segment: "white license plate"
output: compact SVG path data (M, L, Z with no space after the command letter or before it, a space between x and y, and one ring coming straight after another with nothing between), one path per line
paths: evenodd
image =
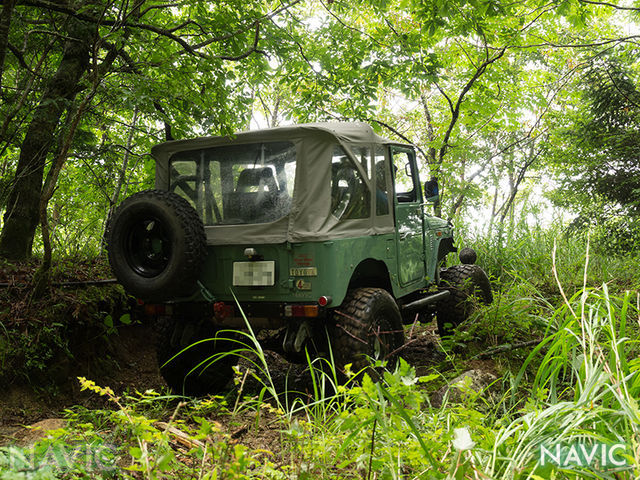
M233 262L233 286L273 286L275 283L275 261L257 261L253 262Z

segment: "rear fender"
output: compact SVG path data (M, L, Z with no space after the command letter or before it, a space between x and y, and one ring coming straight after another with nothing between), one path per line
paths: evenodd
M382 261L369 258L362 261L356 268L351 278L349 285L349 290L362 287L373 287L382 288L388 291L393 297L393 291L389 271L386 264Z

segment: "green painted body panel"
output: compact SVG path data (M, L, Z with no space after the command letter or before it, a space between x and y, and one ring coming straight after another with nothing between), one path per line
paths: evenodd
M315 302L322 295L332 297L331 307L339 306L345 297L349 283L355 270L361 262L370 259L384 263L389 272L392 286L395 296L400 296L416 288L401 288L397 281L398 275L396 241L394 234L388 234L318 242L293 243L264 245L233 245L209 247L201 279L202 285L219 301L233 301L233 292L240 302ZM248 261L244 253L246 248L255 248L264 261L275 261L275 285L260 287L233 286L233 263ZM306 269L317 269L317 275L295 275ZM417 283L425 281L420 278Z
M240 302L281 302L285 303L306 302L314 303L321 296L332 297L331 307L339 306L346 295L350 281L358 265L367 260L375 260L385 264L394 296L399 298L434 283L437 264L437 252L439 241L451 235L451 227L434 217L424 216L427 242L422 243L422 235L414 236L412 244L405 247L399 237L403 233L330 240L332 241L259 245L233 245L209 247L200 282L216 300L232 302L234 293ZM233 263L249 261L244 254L245 248L255 248L264 261L275 261L275 282L273 286L259 287L233 286ZM296 275L302 270L312 268L317 270L316 275ZM410 271L414 272L413 278L409 279L405 273L410 262L412 266ZM436 237L436 232L442 232L441 237Z
M397 241L397 254L399 269L398 273L399 277L399 283L403 287L422 281L425 276L425 261L422 207L416 203L408 203L395 205L397 231L396 235Z
M425 214L424 217L425 243L424 247L426 266L426 282L429 284L436 282L438 279L437 275L438 267L438 252L440 244L444 239L453 239L453 228L450 223L438 217Z

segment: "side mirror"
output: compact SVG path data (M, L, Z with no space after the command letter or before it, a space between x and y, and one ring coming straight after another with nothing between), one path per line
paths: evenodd
M424 188L425 198L427 202L437 203L439 200L439 191L438 182L436 178L431 178L429 181L425 182Z

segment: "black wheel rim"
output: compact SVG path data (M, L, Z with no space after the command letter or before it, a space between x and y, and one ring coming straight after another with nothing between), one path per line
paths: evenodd
M138 274L144 277L149 278L155 277L164 271L169 263L171 255L171 243L169 235L161 221L154 217L146 217L137 221L132 225L126 238L125 253L126 259L131 268Z

